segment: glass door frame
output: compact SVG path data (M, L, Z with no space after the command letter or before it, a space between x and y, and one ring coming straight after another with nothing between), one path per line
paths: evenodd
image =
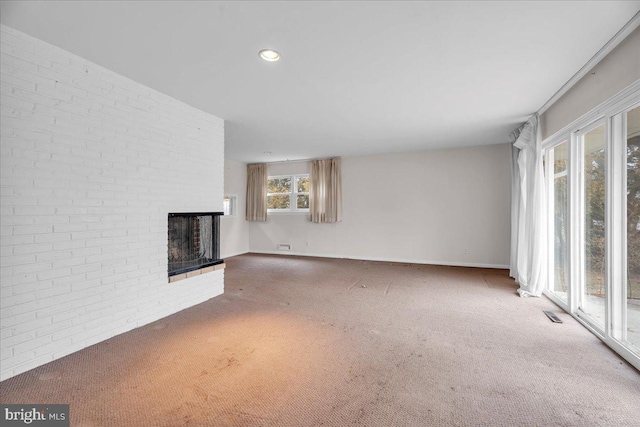
M608 212L612 220L609 225L611 234L609 256L610 273L609 277L611 297L609 305L611 314L608 334L617 344L626 348L629 346L628 340L628 316L627 293L628 282L627 271L628 260L627 247L628 243L627 224L627 113L640 107L640 101L633 104L627 105L622 110L611 115L611 159L610 166L613 178L610 184L610 192L611 196L608 202Z
M607 212L608 199L610 191L608 187L609 159L609 143L608 132L610 127L606 118L602 117L571 133L571 144L574 148L575 156L572 160L575 167L575 189L570 196L570 205L574 207L574 215L570 221L574 238L571 245L576 248L575 257L578 264L573 267L577 269L572 277L578 280L572 283L574 289L572 303L572 312L589 324L592 329L603 337L607 329L609 314L609 310L607 301L610 294L608 287L608 272L607 259L608 249L607 240L609 236L607 225L610 221ZM605 250L603 286L605 294L603 299L604 313L602 324L598 323L593 317L581 309L586 292L587 282L586 271L587 267L586 258L586 213L585 204L586 200L585 185L585 166L584 162L585 156L584 146L585 142L585 135L602 126L603 130L604 141L603 146L605 158L605 181L604 185L605 197Z
M553 149L564 141L569 141L568 152L569 228L568 233L569 278L566 303L548 288L543 292L547 297L577 320L633 366L640 371L640 353L627 342L627 279L626 275L627 257L626 213L627 163L626 113L640 106L640 79L628 87L547 138L542 143L544 157L548 207L548 224L553 224L553 186L554 182L553 159ZM582 251L584 219L584 189L582 163L583 152L579 139L586 133L603 124L605 128L605 275L604 279L605 299L605 309L604 328L599 327L593 320L579 309L579 292L585 284L583 268L585 255ZM548 229L548 265L553 266L553 235L553 226ZM553 283L553 270L548 268L548 283Z
M571 266L572 254L572 246L571 241L573 233L571 229L571 220L572 204L570 198L572 193L571 188L572 181L571 172L572 165L571 158L573 149L571 141L569 137L559 140L545 149L545 176L547 192L547 213L548 235L549 249L547 259L548 264L547 273L548 284L554 283L554 289L548 291L547 296L566 311L571 312L572 290L571 284L573 275ZM555 292L555 248L552 243L555 241L555 182L556 176L554 162L555 164L555 149L559 147L562 143L567 144L567 166L564 172L567 177L567 188L568 198L567 215L568 219L567 236L567 258L569 265L566 287L567 294L566 301L559 297Z

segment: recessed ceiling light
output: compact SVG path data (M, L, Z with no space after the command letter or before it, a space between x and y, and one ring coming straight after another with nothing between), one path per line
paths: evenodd
M277 51L270 49L264 49L259 52L260 57L264 60L271 62L274 62L279 60L280 59L280 55Z
M267 155L271 155L272 153L269 151L264 151L263 153Z

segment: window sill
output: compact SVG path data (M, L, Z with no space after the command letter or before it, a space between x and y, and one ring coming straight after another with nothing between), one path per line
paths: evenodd
M290 211L280 212L275 211L271 212L267 212L268 217L269 216L273 215L277 216L288 215L307 215L310 213L307 211Z

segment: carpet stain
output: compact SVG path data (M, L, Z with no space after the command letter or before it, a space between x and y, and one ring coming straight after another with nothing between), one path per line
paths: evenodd
M60 373L56 371L54 371L54 372L42 374L37 378L41 381L49 381L57 379L61 379L62 377Z
M349 291L354 288L357 284L361 282L362 279L359 279L355 282L350 286L349 285L348 291Z

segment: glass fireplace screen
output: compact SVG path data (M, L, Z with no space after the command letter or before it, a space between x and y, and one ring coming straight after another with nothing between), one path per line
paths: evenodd
M212 212L210 213L169 213L168 218L168 275L171 276L222 263L219 253L219 219L223 212Z

